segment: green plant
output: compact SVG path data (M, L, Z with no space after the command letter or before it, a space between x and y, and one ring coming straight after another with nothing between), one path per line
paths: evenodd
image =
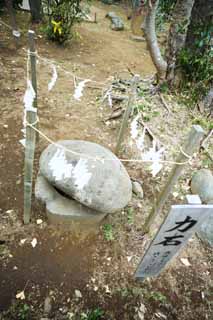
M197 117L193 119L192 124L197 124L201 126L205 129L209 130L213 129L213 121L211 120L206 119L200 116L201 117Z
M97 308L98 309L95 309L91 311L90 311L87 313L82 313L80 317L80 320L100 320L104 314L104 313L101 309Z
M163 31L165 23L169 21L171 17L172 9L173 11L176 1L177 0L160 0L157 12L156 19L156 26L158 31Z
M57 42L60 44L64 43L67 40L72 37L72 28L75 23L81 21L82 15L82 10L80 6L81 0L59 0L47 1L45 0L44 2L46 6L49 13L49 19L44 25L43 30L49 39Z
M103 229L104 236L105 240L110 241L114 240L113 229L111 224L104 224Z
M148 104L138 104L136 108L137 111L141 111L142 115L144 121L147 122L151 120L153 118L159 116L160 113L157 111L152 111L151 106Z
M152 300L157 301L163 304L166 303L167 299L167 297L160 292L158 291L151 291L153 292L149 293L149 298L154 299Z
M18 315L18 319L21 320L25 320L30 319L30 308L27 304L23 304L19 309Z
M134 211L133 208L128 208L127 211L127 221L129 225L130 223L130 225L134 223L134 220L133 215Z
M192 48L185 48L181 50L178 58L180 66L184 74L184 80L183 87L191 91L191 97L193 102L198 100L208 92L210 84L213 82L213 47L211 43L212 39L213 27L212 25L206 25L201 23L195 26L194 25L193 33L195 40ZM193 86L191 85L193 82Z

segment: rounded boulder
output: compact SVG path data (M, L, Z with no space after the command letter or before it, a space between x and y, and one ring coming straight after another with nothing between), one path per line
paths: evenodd
M40 160L40 170L42 174L53 186L62 191L68 196L74 199L88 207L104 213L113 213L125 207L131 199L132 193L132 185L128 174L125 168L118 158L109 150L97 144L91 142L74 140L64 140L48 146L42 153Z
M194 174L191 181L191 190L193 194L198 194L203 202L206 203L212 202L213 200L213 176L211 171L207 169L201 169Z

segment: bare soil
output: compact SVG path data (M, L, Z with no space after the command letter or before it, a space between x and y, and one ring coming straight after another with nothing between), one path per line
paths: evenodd
M70 231L48 225L43 208L33 198L33 212L31 225L23 226L23 163L24 151L19 141L22 137L23 117L23 96L26 89L27 43L26 32L30 24L28 14L19 12L18 23L25 32L22 37L20 49L15 50L12 36L4 26L0 26L0 160L0 297L0 319L41 319L44 314L44 301L47 296L51 297L51 309L48 319L74 319L71 314L79 315L83 312L99 308L104 311L103 319L124 320L138 319L199 320L212 319L212 262L213 258L212 251L195 236L184 249L156 279L148 279L141 283L134 279L134 273L138 264L163 216L159 217L153 226L150 235L142 236L143 232L142 226L155 198L166 179L171 166L167 166L156 178L152 178L144 165L132 163L124 163L131 177L143 182L144 200L134 197L128 207L123 211L108 217L104 223L110 224L112 228L113 240L107 241L102 227L96 233L89 236L77 235ZM131 40L130 22L126 18L126 11L119 6L107 6L95 1L92 7L92 13L97 12L98 24L83 22L75 28L75 38L64 47L60 47L46 40L37 26L32 26L37 32L36 45L39 57L37 67L38 87L39 129L54 141L68 139L81 139L99 143L113 150L115 145L121 118L106 122L112 111L109 106L101 101L103 89L108 87L114 77L127 79L131 78L130 72L140 74L142 78L151 77L155 72L145 43ZM160 101L158 95L153 96L144 92L141 103L149 103L152 107L147 124L158 138L166 147L169 159L174 160L182 141L194 120L202 119L200 115L195 109L190 109L176 96L164 94L171 110L169 114ZM177 195L171 195L164 214L171 204L184 202L184 197L188 190L192 171L205 166L213 167L205 155L201 154L186 171L176 189ZM80 77L95 80L85 90L81 101L77 102L73 98L74 87L72 76L63 69ZM110 21L105 18L107 11L116 11L125 20L125 30L120 33L110 30ZM58 79L53 91L48 92L47 86L52 74L51 65L44 58L55 61L58 66ZM39 156L48 143L40 137L36 150L35 169L35 177L38 170ZM121 156L125 158L135 157L134 151L129 147L130 137L128 132ZM188 258L191 266L187 267L180 262L181 257ZM16 294L24 289L25 299L16 299ZM38 242L34 249L30 243L35 237ZM131 222L128 215L128 208L132 208ZM8 23L8 17L5 13L1 18ZM40 218L44 221L40 226L35 223ZM77 297L75 290L80 290L82 297ZM208 123L209 119L202 118L203 123ZM144 317L139 312L142 305Z

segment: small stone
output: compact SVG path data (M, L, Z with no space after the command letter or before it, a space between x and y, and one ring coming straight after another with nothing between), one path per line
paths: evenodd
M141 184L137 181L132 181L132 189L133 193L134 193L141 199L143 199L144 195L143 190Z
M200 197L203 203L208 203L211 201L213 201L213 176L211 171L207 169L201 169L194 174L191 181L191 190L193 194L198 194Z

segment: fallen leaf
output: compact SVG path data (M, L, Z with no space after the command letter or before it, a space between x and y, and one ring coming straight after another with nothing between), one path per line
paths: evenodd
M37 219L36 221L37 225L39 225L43 223L43 220L41 219Z
M32 247L35 248L37 244L37 239L35 237L31 242Z
M155 312L155 316L160 319L165 319L166 320L167 318L167 316L160 312L156 313Z
M77 290L76 288L75 293L76 298L82 298L82 295L80 291L81 290Z
M20 291L22 292L18 292L16 295L16 299L24 300L25 299L25 295L24 291Z
M180 259L182 263L182 264L188 267L188 266L192 266L191 265L188 259L186 258L182 258Z
M179 193L177 192L173 192L173 197L176 198L178 197Z
M21 239L20 242L21 246L22 245L26 242L27 239Z
M110 290L108 285L105 285L104 288L105 288L105 292L109 294L111 293L111 290Z

